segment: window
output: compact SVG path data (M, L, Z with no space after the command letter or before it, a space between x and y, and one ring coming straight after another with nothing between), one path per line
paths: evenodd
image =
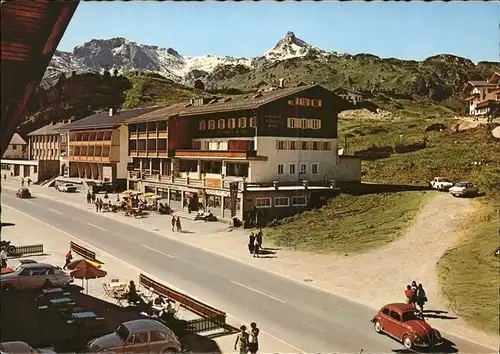
M393 311L390 312L390 317L398 321L402 320L401 319L400 315L397 313Z
M135 339L134 344L145 343L147 343L149 338L149 333L147 332L144 332L140 333L136 333L135 335Z
M289 198L287 197L275 197L274 200L274 206L277 207L289 207Z
M321 121L318 119L313 119L313 121L312 128L315 129L321 129Z
M167 339L167 335L164 333L156 331L152 331L154 332L150 332L150 342L162 341Z
M287 121L287 127L289 128L293 128L297 127L295 125L295 118L288 118Z
M318 142L313 142L312 145L312 150L317 150L319 149L318 144Z
M301 144L301 150L308 150L308 142L306 141L302 141Z
M382 311L382 313L389 316L390 312L388 308L383 308Z
M331 143L329 142L324 142L322 143L323 147L323 150L331 150Z
M229 129L233 129L236 128L236 118L230 118L228 121L228 125L227 125Z
M258 208L270 208L271 206L271 198L256 198L255 201L255 207Z
M299 149L297 147L297 142L295 141L289 141L288 143L290 151L291 150L295 150Z
M208 123L208 129L211 130L215 130L215 120L209 120Z
M256 127L256 117L251 117L250 119L249 126L252 127Z
M277 171L278 175L283 175L284 173L284 165L282 164L278 164L277 167Z
M319 172L319 167L318 163L315 163L311 164L311 172L313 175L317 175Z
M289 174L291 175L295 175L296 173L296 165L294 164L290 164L289 167Z
M22 276L30 276L32 273L31 269L23 269L20 273L19 275Z
M223 119L219 119L218 122L218 129L225 129L225 120Z
M13 150L17 150L17 145L13 144L12 147Z
M301 164L300 165L300 173L302 174L306 174L307 172L307 164L303 163Z
M307 129L308 125L308 120L306 119L301 119L300 123L300 127L303 129Z
M288 104L291 105L295 105L295 101L293 98L292 100L288 100Z
M247 118L245 117L243 117L238 119L238 127L241 128L246 128L247 126Z
M306 197L304 196L296 196L292 197L292 206L306 206Z
M202 142L203 144L203 150L210 150L210 142L208 141L204 141Z
M285 141L283 141L277 140L277 144L276 146L277 150L285 150Z

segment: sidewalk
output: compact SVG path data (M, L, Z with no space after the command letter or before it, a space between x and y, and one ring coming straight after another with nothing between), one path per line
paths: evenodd
M436 194L415 221L417 228L409 231L407 235L380 249L361 255L323 255L278 248L274 258L252 258L247 251L248 231L237 229L229 231L224 223L207 223L183 219L183 229L192 233L175 233L171 231L170 216L160 215L152 215L142 219L128 218L119 213L102 213L102 217L107 217L139 227L157 232L162 235L228 258L244 263L307 285L318 288L371 307L376 311L386 303L403 301L404 286L414 280L424 283L429 300L427 308L446 310L451 318L456 316L442 301L435 271L436 264L443 252L454 244L456 238L454 234L455 225L453 220L461 220L473 211L465 200L450 199L448 195ZM479 332L471 328L462 320L427 319L429 323L448 333L493 347L499 344L496 336ZM30 186L34 196L45 197L83 209L95 212L95 207L86 203L84 193L68 194L58 193L53 188ZM421 257L425 262L408 262L413 258L415 249L426 250L426 255ZM5 191L17 189L19 183L3 183ZM273 247L264 236L264 247ZM110 195L111 200L115 200L117 195ZM422 238L421 229L427 230ZM435 216L437 212L439 221Z
M39 262L44 262L62 267L64 263L64 257L68 250L69 243L72 239L67 235L53 229L9 208L5 207L2 211L2 220L16 225L2 227L2 238L9 240L16 245L23 245L33 243L32 235L35 228L37 233L37 242L43 243L45 254L21 257L27 259L33 259ZM89 280L88 285L88 294L109 302L113 302L103 293L102 282L108 282L112 279L119 279L125 281L133 280L138 284L139 273L147 273L127 263L77 239L72 240L87 247L96 252L98 259L104 262L102 269L108 273L105 278ZM294 348L286 344L262 331L260 338L261 346L267 352L297 352ZM221 353L233 352L236 335L224 335L212 339L218 346ZM226 322L237 329L243 323L249 323L249 321L240 320L228 315ZM177 316L187 321L199 317L182 308ZM18 263L17 258L8 258L8 265L13 266ZM169 284L161 279L157 279L168 286L175 288L175 284ZM148 289L138 288L148 295ZM75 285L81 285L80 280L75 280ZM74 259L80 259L78 255L74 254ZM210 333L203 333L200 335L209 335Z

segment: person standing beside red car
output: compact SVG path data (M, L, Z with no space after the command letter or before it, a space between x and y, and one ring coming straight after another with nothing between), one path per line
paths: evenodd
M407 285L407 289L405 290L406 302L406 303L414 306L415 291L414 291L410 285Z

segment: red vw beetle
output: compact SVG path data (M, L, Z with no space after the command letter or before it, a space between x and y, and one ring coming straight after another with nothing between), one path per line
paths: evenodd
M389 304L381 308L379 312L375 315L371 321L374 325L374 328L377 333L384 333L402 342L407 349L411 349L415 347L428 348L434 348L442 345L443 341L440 332L433 328L418 315L415 308L411 305L398 303Z

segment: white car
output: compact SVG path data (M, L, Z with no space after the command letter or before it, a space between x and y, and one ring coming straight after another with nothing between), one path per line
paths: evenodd
M2 293L12 292L17 290L34 289L42 288L44 285L49 286L66 286L73 282L72 277L62 269L59 267L43 263L24 263L15 268L12 272L0 275L0 286Z
M77 192L78 188L74 185L70 183L64 183L66 184L61 184L57 185L56 190L58 190L60 192L64 192L68 193L73 192Z
M6 342L0 343L0 354L18 353L22 353L45 354L55 354L55 352L51 350L47 349L36 349L32 347L28 344L24 342L20 341L14 341L10 342Z
M478 191L479 188L473 185L472 183L468 182L459 182L449 189L449 193L456 197L463 196L473 196L477 195Z
M443 177L435 177L435 178L429 182L430 187L439 191L448 190L455 184L448 179Z

